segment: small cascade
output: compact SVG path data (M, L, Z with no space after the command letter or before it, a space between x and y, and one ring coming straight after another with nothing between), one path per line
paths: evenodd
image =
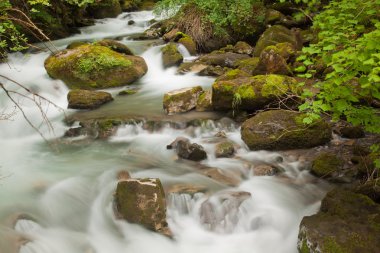
M184 58L184 62L191 62L198 58L197 56L192 56L185 46L181 44L178 44L177 46L178 50L183 57Z
M204 195L203 193L197 193L193 194L185 193L170 193L167 202L168 208L172 211L170 212L175 212L179 215L181 215L188 214L192 212L197 201L201 199Z

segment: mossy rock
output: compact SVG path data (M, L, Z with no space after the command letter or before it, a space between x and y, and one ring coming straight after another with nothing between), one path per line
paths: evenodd
M293 93L294 94L298 92L296 87L297 82L294 78L278 75L259 75L252 77L244 77L232 78L236 75L249 75L242 71L238 70L233 70L216 80L212 86L212 102L215 110L226 110L235 109L252 111L264 108L267 105L275 101L289 93ZM226 79L231 75L231 79Z
M139 6L141 1L139 0L124 0L120 1L120 6L121 4L122 11L129 12L138 10Z
M377 253L380 248L380 205L374 202L366 196L348 191L336 189L328 193L322 202L321 209L319 213L308 217L304 217L301 223L298 239L298 251L304 253L308 252L312 253L316 252L331 253L355 253L360 252L373 253Z
M268 24L274 24L284 19L285 17L286 16L279 11L272 9L267 9L265 17L265 23Z
M68 93L67 97L68 101L68 108L75 109L94 109L100 107L100 106L113 100L113 99L110 93L105 92L101 91L95 91L81 90L75 89L77 90L72 90Z
M133 95L137 93L139 91L135 89L128 89L126 90L121 91L117 94L121 96Z
M147 71L147 66L144 59L138 56L129 56L118 53L106 47L90 45L83 45L70 50L64 50L52 55L45 60L45 68L50 77L61 80L72 89L76 88L83 89L97 89L108 88L126 85L132 83L144 75Z
M196 44L192 38L188 35L182 33L181 32L182 36L178 41L178 43L182 44L188 51L191 55L196 55L197 53L197 48Z
M243 140L251 150L286 150L306 148L310 148L325 144L331 140L331 128L328 123L322 120L317 121L309 125L304 125L303 120L306 115L297 112L282 110L272 110L259 113L242 124L241 131L242 138Z
M68 49L73 49L81 46L90 44L89 42L81 41L75 41L71 43L65 48Z
M235 151L234 145L232 142L228 141L223 141L225 142L218 143L215 148L215 155L217 158L221 158L226 157L226 158L231 157L234 155Z
M298 38L297 34L285 27L280 25L275 25L270 27L261 35L261 36L256 45L254 52L254 56L259 57L264 49L269 46L275 45L279 43L287 42L291 44L295 49L299 49L302 45L302 39Z
M332 177L332 176L338 172L343 169L344 161L336 155L332 153L320 153L314 160L312 164L311 173L317 176L317 177L328 178Z
M163 103L163 108L166 113L170 115L173 114L177 113L181 113L189 111L195 108L199 97L200 95L203 91L202 87L198 86L195 87L178 89L164 94Z
M183 57L178 50L177 45L174 43L168 43L166 46L161 49L164 68L172 67L175 66L179 66L182 62L183 61Z
M212 94L211 90L207 90L199 95L196 106L196 111L202 111L200 112L207 111L211 111L213 110L212 101Z
M116 189L115 198L115 204L117 212L117 216L124 219L129 222L139 224L150 230L157 232L161 232L167 229L166 214L166 205L164 189L159 179L153 178L147 178L143 179L128 179L119 182Z
M253 75L254 74L257 67L259 63L259 57L251 57L253 58L249 58L237 61L234 66L235 67L238 69L243 71L251 75Z
M233 48L233 51L234 53L243 54L251 55L253 52L253 47L247 43L243 41L238 41Z
M233 67L236 62L240 60L250 58L248 55L240 54L230 52L216 51L211 52L213 53L207 54L199 58L199 62L205 63L205 64L209 65L225 67L229 67L229 68Z
M362 127L358 126L345 126L340 129L340 133L342 137L347 138L354 139L361 138L365 137L365 133Z
M100 1L96 1L88 6L88 11L93 17L97 19L108 18L113 18L117 16L122 13L122 9L119 0L98 0Z
M245 78L252 77L250 74L242 70L238 69L234 69L232 70L231 70L222 75L215 80L217 82L223 81L227 81L241 78Z
M103 46L108 48L118 53L119 53L127 55L134 55L132 51L129 48L129 47L115 40L107 39L103 39L103 40L95 42L94 45Z

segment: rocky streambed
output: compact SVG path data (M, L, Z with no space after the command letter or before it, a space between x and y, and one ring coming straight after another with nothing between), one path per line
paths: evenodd
M50 146L22 120L22 115L16 113L14 122L5 122L1 125L2 151L1 175L6 176L2 181L0 217L0 252L11 253L84 252L105 253L137 251L142 252L284 252L375 252L379 247L379 191L375 180L362 181L372 170L368 146L379 141L378 137L366 134L359 128L333 123L326 117L307 126L304 122L305 115L295 111L298 102L299 82L304 81L294 77L296 55L302 41L300 34L280 25L273 25L266 30L254 46L243 41L200 56L190 35L174 30L161 34L168 43L156 38L157 25L150 28L151 12L138 12L133 14L137 22L133 23L131 14L122 14L116 18L101 20L95 26L84 28L81 34L54 43L60 50L52 54L44 51L25 56L18 53L10 56L10 67L4 64L0 66L2 72L67 110L66 117L49 103L41 102L42 108L50 118L55 133L51 134L49 125L41 125L41 111L29 102L23 103L23 109L49 140ZM106 29L113 24L129 24L122 33ZM7 100L1 99L3 107L11 107Z

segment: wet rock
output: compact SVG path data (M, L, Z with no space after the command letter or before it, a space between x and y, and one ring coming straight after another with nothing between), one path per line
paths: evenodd
M195 86L197 87L188 88L184 88L177 90L171 91L167 93L164 94L163 103L163 107L165 112L170 115L177 113L181 113L189 111L195 108L197 104L198 99L203 90L200 86Z
M201 171L202 174L220 183L230 186L236 186L241 182L241 178L231 172L227 172L218 168L206 168Z
M227 191L225 192L218 193L206 200L201 204L200 213L200 218L202 225L212 231L225 233L228 232L232 232L234 227L239 222L240 207L243 202L251 198L251 194L249 192L239 191Z
M124 181L130 179L131 179L131 177L130 173L126 170L120 170L122 171L118 171L117 174L117 180L120 181Z
M269 104L277 101L282 97L289 93L297 94L296 80L290 77L270 74L271 75L258 75L251 78L248 73L243 74L249 77L241 77L235 78L237 71L239 77L243 71L236 70L232 70L216 80L212 86L212 103L215 110L232 110L230 109L249 110L253 111L255 110L262 109Z
M361 194L362 194L367 196L375 202L379 204L380 202L380 184L379 180L373 179L371 180L369 180L363 184L361 184L355 188L355 192Z
M68 49L73 49L78 47L81 46L90 44L89 42L83 41L75 41L71 43L65 48Z
M172 41L174 41L177 37L180 32L176 27L175 29L173 29L166 33L162 36L163 40L167 42Z
M67 97L68 101L68 108L75 109L95 109L106 103L107 103L113 100L112 95L109 93L101 91L97 91L79 90L75 89L77 90L72 90L68 93Z
M177 73L181 74L185 74L190 72L193 73L198 73L202 71L208 67L209 66L201 63L193 62L183 62L179 67L177 71Z
M303 124L303 119L306 115L297 112L281 110L272 110L259 113L255 116L249 119L242 124L241 131L243 141L246 143L251 150L285 150L303 148L309 148L325 144L331 140L331 127L325 121L320 120L308 125Z
M195 143L191 143L189 139L182 137L178 137L177 139L167 146L167 149L175 149L177 154L179 158L195 161L200 161L206 159L207 159L207 153L206 153L201 145Z
M183 57L180 53L177 48L177 45L174 43L170 43L161 49L162 53L163 61L164 68L166 68L174 66L178 66L182 63L183 59Z
M67 138L71 138L80 136L85 134L86 133L85 128L81 127L74 127L69 129L65 132L63 137Z
M91 15L92 16L97 19L109 18L113 18L121 14L122 10L120 3L118 0L100 0L90 4L87 8L88 11Z
M254 52L254 56L258 57L266 47L270 46L275 45L278 43L289 42L295 49L299 49L302 45L302 39L298 37L296 33L283 26L279 25L275 25L270 27L269 27L261 36L256 45Z
M223 131L218 131L215 135L215 137L222 138L227 138L227 134Z
M128 23L128 25L132 25L136 23L135 22L134 20L129 20Z
M196 111L201 111L199 112L207 111L211 111L213 110L212 101L212 95L211 90L208 90L199 95L196 106Z
M279 22L285 18L285 15L283 14L279 11L272 9L267 9L266 15L265 18L265 23L268 24L274 24L278 22Z
M128 89L126 90L120 91L118 94L118 95L123 96L132 95L137 93L139 91L136 89Z
M177 184L170 186L167 190L167 192L171 194L188 194L192 196L197 193L204 193L207 191L207 187L203 186L188 184Z
M301 223L298 239L298 248L300 252L345 252L350 253L361 252L376 253L380 247L380 234L379 230L380 224L380 205L374 202L366 196L347 191L337 189L328 193L322 202L320 213L308 217L304 217Z
M118 183L115 195L115 205L117 212L117 216L131 223L139 224L150 230L161 233L167 231L165 194L162 185L159 179L151 178L152 179L147 178L145 179L127 179Z
M227 157L231 157L234 155L235 151L234 145L232 142L228 141L224 141L224 142L219 143L216 145L215 156L218 158Z
M196 55L197 53L197 48L196 44L192 38L189 35L181 33L181 37L178 41L178 43L182 44L188 51L191 55Z
M330 178L334 176L337 176L337 173L343 169L344 161L341 159L336 155L332 153L320 153L314 160L312 164L311 173L318 177L326 178Z
M147 66L143 57L120 54L106 47L90 45L83 45L70 50L64 50L52 55L45 60L45 68L50 77L63 80L71 89L77 88L82 89L96 89L116 87L130 84L144 75L147 71Z
M108 48L118 53L124 54L127 55L134 55L130 49L129 48L129 47L115 40L108 39L104 39L102 40L97 42L96 41L94 45L103 46Z
M212 66L210 65L206 67L199 71L199 75L202 76L220 76L224 74L230 70L231 70L230 68L218 66Z
M279 170L269 165L258 165L253 168L253 172L254 176L272 176L278 173Z
M228 52L227 53L218 51L215 51L211 53L203 56L199 58L199 61L208 65L212 65L216 66L227 67L232 68L234 65L236 61L249 58L249 56L247 55Z

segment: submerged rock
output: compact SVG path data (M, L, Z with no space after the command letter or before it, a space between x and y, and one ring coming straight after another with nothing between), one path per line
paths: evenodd
M163 61L164 68L166 68L174 66L178 66L182 63L183 59L183 57L178 50L177 45L174 43L170 43L161 49L162 53Z
M166 219L166 209L165 194L160 180L155 178L147 178L145 179L126 179L118 183L115 195L115 205L117 213L117 216L131 223L139 224L150 230L165 234L168 230Z
M254 176L272 176L278 173L279 171L279 170L269 165L257 165L259 166L255 166L253 169Z
M242 138L251 150L285 150L303 148L309 148L325 144L331 140L331 128L328 123L322 120L317 121L309 125L304 124L303 119L307 116L297 112L281 110L272 110L259 113L255 116L249 119L242 124L241 131Z
M232 142L228 141L224 141L224 142L219 143L216 145L215 156L218 158L227 157L231 157L234 155L235 151L234 145Z
M107 103L113 100L112 96L110 93L102 91L97 91L79 90L75 89L77 90L72 90L68 93L67 97L68 101L68 108L75 109L95 109L106 103Z
M232 172L228 172L218 168L205 168L207 169L202 169L201 174L202 174L222 184L230 186L236 186L241 182L241 178L233 173Z
M349 253L363 252L370 253L375 253L379 252L380 246L380 205L374 202L366 196L348 191L340 190L336 189L328 193L322 202L320 213L308 217L304 217L301 223L298 239L298 248L300 252L313 252L336 253L340 252Z
M64 50L52 55L45 60L45 68L50 77L63 80L71 89L75 88L84 89L97 89L115 87L130 84L144 75L147 71L147 66L143 57L120 54L106 47L90 45L83 45L70 50Z
M297 86L296 88L297 81L293 78L287 76L275 75L259 75L252 77L248 74L242 71L236 70L232 70L216 80L212 86L212 103L215 110L229 110L233 109L248 110L252 110L262 109L267 105L275 101L289 93L297 93Z
M163 103L163 108L166 113L170 115L177 113L180 113L189 111L195 108L197 104L198 99L203 90L200 86L196 86L196 87L187 88L183 88L178 90L171 91L167 93L164 94Z

